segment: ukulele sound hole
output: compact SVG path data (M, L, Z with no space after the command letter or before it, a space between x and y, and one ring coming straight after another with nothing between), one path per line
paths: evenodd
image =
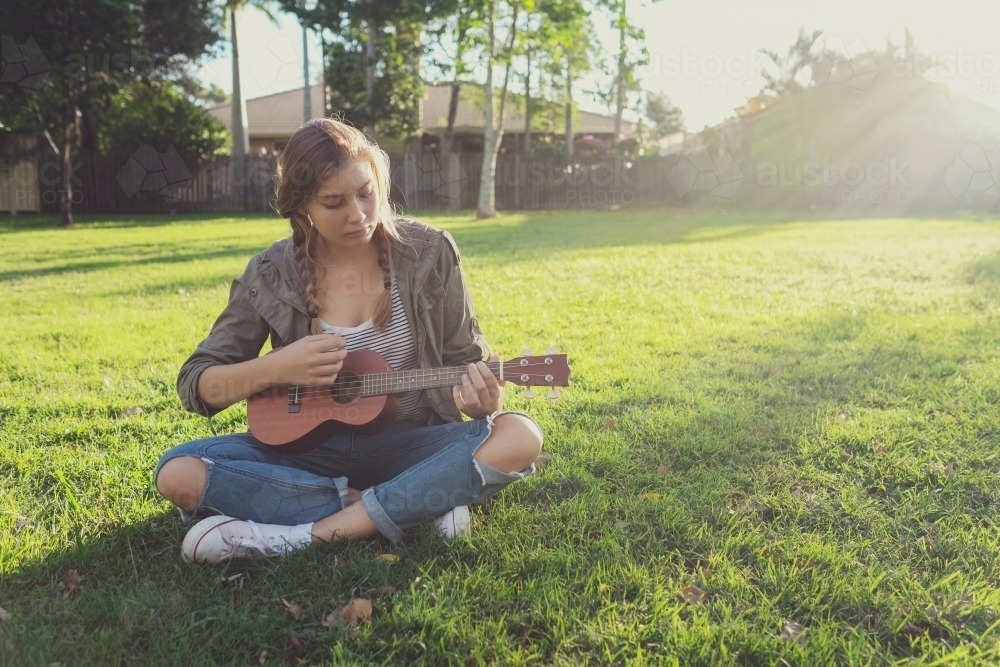
M362 389L362 378L352 371L340 372L331 387L331 397L334 402L341 404L347 404L352 402L360 396Z

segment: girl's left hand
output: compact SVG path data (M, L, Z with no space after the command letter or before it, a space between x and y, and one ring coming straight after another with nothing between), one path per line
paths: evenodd
M500 410L503 399L505 381L498 380L483 361L468 366L468 373L462 376L462 386L453 385L453 396L457 406L462 412L474 419L482 419ZM492 362L499 361L499 355L492 355L488 361Z

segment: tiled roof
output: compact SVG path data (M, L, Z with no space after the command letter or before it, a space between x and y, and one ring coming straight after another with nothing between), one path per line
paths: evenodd
M250 138L290 136L303 124L303 92L301 88L246 100ZM423 131L430 133L441 133L446 125L451 86L427 86L427 95L422 104ZM460 101L455 124L456 132L481 133L485 123L483 111L465 101ZM576 134L611 134L614 128L614 117L580 110L579 126L573 128ZM524 118L508 100L505 112L505 131L513 133L523 132ZM312 117L323 116L323 92L320 83L311 88ZM209 109L209 113L220 121L229 129L231 118L230 104L223 104ZM634 131L634 124L623 120L623 133L627 135Z

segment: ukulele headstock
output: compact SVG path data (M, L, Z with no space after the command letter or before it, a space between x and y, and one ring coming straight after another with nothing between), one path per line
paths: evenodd
M535 355L531 349L522 350L522 356L503 361L503 377L508 382L527 387L524 396L530 399L536 396L530 387L551 387L545 397L551 400L558 399L560 395L554 387L563 387L569 385L570 368L565 354L559 354L555 348L547 348L543 355Z

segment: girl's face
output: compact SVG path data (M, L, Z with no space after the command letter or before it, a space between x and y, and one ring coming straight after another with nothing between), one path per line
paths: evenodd
M352 162L320 183L313 198L297 209L300 214L308 215L327 248L347 250L363 247L371 240L377 222L377 197L371 167L365 163Z

